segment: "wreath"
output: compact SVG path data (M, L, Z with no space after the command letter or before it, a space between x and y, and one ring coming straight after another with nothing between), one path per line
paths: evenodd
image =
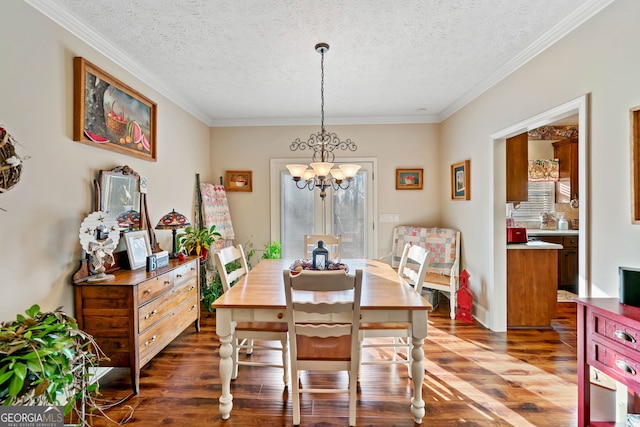
M17 143L6 130L0 124L0 193L6 192L15 186L19 182L22 170L22 160L17 154L15 150Z

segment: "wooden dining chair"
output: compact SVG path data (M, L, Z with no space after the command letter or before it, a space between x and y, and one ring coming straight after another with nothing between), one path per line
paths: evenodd
M360 353L359 344L360 303L362 279L362 270L356 270L353 276L343 271L303 271L293 276L289 270L283 271L289 333L291 364L291 374L293 389L293 425L300 425L300 393L349 393L349 426L355 426L356 418L357 380ZM340 388L306 388L301 385L299 371L347 371L349 378L348 389Z
M283 383L287 386L289 379L288 335L287 334L288 326L286 322L271 323L267 322L237 322L235 329L232 358L233 362L233 379L237 378L239 365L248 365L283 368ZM248 266L242 244L236 247L230 246L222 249L214 253L215 264L223 286L223 292L229 291L233 284L249 273ZM251 356L254 350L270 350L282 352L282 364L240 359L240 349L245 349L247 356ZM274 341L280 341L280 346L266 344ZM253 340L258 340L261 344L256 344Z
M382 357L365 361L362 356L360 365L393 364L407 364L408 374L412 378L411 366L412 358L411 354L412 348L411 338L412 334L411 325L403 322L391 323L363 322L360 326L362 344L360 349L386 349L391 348L393 352L392 358ZM416 292L421 293L427 269L429 256L428 250L417 245L406 244L403 251L398 270L399 279L403 281L414 288ZM406 352L406 358L401 353L402 348ZM391 338L391 341L384 339Z
M313 249L317 247L318 241L322 240L325 248L329 251L329 260L341 260L341 246L342 240L341 236L325 235L316 234L312 235L304 235L304 243L305 259L311 259Z

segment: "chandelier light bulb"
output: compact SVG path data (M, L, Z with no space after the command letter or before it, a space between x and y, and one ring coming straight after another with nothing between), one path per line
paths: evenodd
M316 174L315 173L312 169L306 169L303 173L303 178L305 181L309 181L314 179Z
M314 163L309 164L313 169L316 175L317 176L321 178L328 176L330 171L333 166L333 163L325 162L318 162Z
M342 164L340 165L339 166L340 170L342 171L347 179L352 179L357 173L361 166L356 164Z
M332 178L333 178L337 181L342 181L345 177L345 176L344 172L340 169L337 169L335 168L330 171Z
M307 165L297 164L288 164L290 165L286 165L286 166L290 173L294 178L298 178L302 177L304 173L308 166Z

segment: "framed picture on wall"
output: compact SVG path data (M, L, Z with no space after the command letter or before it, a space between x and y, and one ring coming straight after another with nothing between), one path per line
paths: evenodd
M400 169L396 169L396 190L419 190L423 189L423 169L402 169L398 168Z
M81 57L74 57L74 112L73 139L78 142L118 152L149 161L156 161L156 104L132 88Z
M252 192L252 171L244 170L227 170L225 180L225 190L228 192Z
M451 165L451 198L454 200L470 200L470 160L466 160Z

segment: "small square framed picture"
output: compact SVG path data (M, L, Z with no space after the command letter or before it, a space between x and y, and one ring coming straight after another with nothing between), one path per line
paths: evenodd
M423 169L396 169L396 190L419 190L423 189Z
M451 165L451 198L454 200L470 200L470 160L466 160Z
M252 192L252 171L246 170L227 170L225 180L225 190L228 192Z
M126 248L131 270L135 270L139 268L146 267L146 261L148 256L152 254L149 235L145 229L140 231L136 231L124 233Z

